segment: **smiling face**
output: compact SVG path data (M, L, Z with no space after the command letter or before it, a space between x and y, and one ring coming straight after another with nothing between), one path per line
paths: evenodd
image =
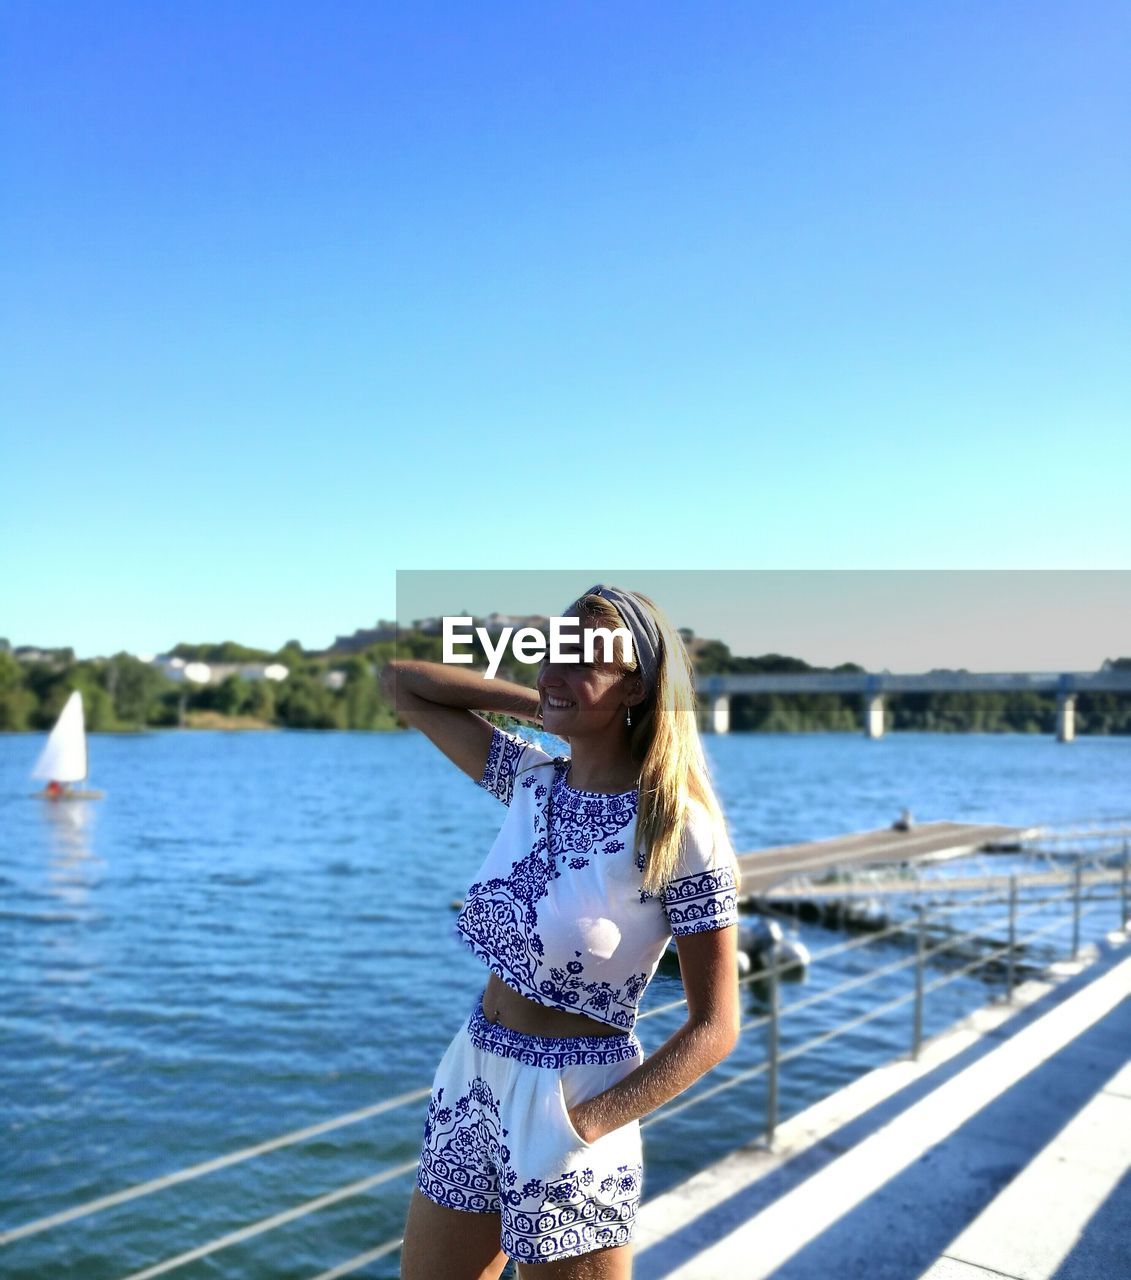
M562 653L576 653L579 661L571 663L554 663L543 659L536 682L543 706L543 728L564 738L615 732L624 726L626 705L635 705L643 691L642 681L632 672L625 672L619 661L604 661L601 641L595 641L593 661L585 661L584 635L609 624L582 619L577 641L562 639ZM615 645L614 652L619 653L620 645Z

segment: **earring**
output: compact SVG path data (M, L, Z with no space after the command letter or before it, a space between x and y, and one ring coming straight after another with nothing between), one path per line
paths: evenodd
M626 722L628 727L631 727L632 722L631 719L631 709L630 706L627 710L627 718Z

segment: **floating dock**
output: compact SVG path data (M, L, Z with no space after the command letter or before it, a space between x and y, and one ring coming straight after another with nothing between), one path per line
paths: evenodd
M924 890L971 893L996 888L1008 889L1010 876L951 876L943 880L926 881L911 879L873 879L813 884L806 884L802 889L789 885L780 885L759 894L757 899L771 904L784 901L794 902L800 899L816 902L864 893L868 895L885 896L905 894L922 894ZM1070 870L1049 870L1016 875L1018 888L1062 885L1072 881L1073 876ZM1080 879L1082 887L1118 883L1121 873L1118 869L1081 871Z
M742 875L741 890L742 896L763 896L776 885L800 876L817 877L838 869L859 869L886 864L928 863L963 856L976 851L1022 848L1022 841L1038 834L1041 828L1026 828L989 824L969 824L943 821L919 824L906 831L888 828L796 844L770 847L737 855Z

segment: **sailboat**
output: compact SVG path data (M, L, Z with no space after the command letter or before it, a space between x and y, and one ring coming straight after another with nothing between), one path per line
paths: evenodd
M54 800L88 799L101 798L106 794L100 790L74 789L72 784L85 781L88 773L88 756L86 740L84 710L80 691L74 690L69 696L32 771L31 777L44 780L47 784L36 796Z

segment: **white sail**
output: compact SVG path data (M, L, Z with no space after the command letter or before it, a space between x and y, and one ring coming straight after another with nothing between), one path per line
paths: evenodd
M32 772L32 778L72 783L84 780L87 775L87 754L83 705L80 691L75 690L70 695Z

